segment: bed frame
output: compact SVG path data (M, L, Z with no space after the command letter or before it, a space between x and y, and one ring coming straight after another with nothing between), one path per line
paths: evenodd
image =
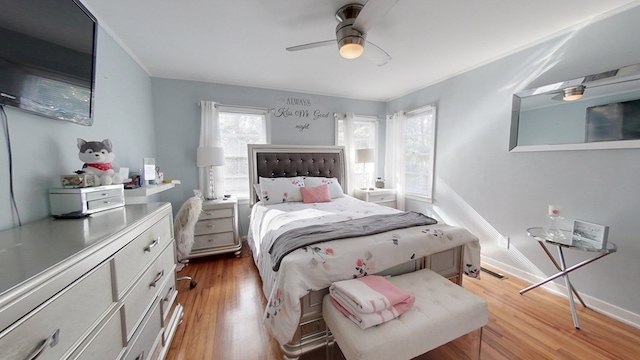
M343 188L347 188L347 165L345 159L345 149L341 146L305 146L248 144L249 162L249 176L251 184L258 184L260 177L280 177L313 176L336 177ZM302 355L326 345L325 332L326 327L322 315L322 302L324 295L328 294L328 288L309 293L301 299L302 308L300 318L300 323L292 341L280 346L285 360L297 359ZM460 246L397 266L380 273L386 275L396 275L428 268L458 284L462 285L463 265L463 248ZM257 197L255 190L251 185L251 205L255 204Z

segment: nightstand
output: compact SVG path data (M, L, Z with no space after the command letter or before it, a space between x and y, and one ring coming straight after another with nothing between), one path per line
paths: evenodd
M367 189L354 189L354 197L364 201L374 203L385 206L396 208L396 189L389 189L369 188Z
M225 199L221 198L214 200L204 200L202 207L202 212L195 226L195 232L194 243L189 258L199 257L225 253L234 252L236 256L240 255L242 245L240 239L238 232L238 203L237 198L233 197Z

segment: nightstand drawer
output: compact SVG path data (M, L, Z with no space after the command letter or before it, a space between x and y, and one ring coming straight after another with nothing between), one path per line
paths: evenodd
M226 209L210 209L212 210L203 209L202 213L199 218L201 220L211 219L222 218L229 218L233 216L233 210L232 208L228 208Z
M222 218L220 219L199 220L196 224L195 229L195 234L198 235L214 233L227 232L233 231L233 222L232 218Z
M392 208L397 208L397 204L395 200L390 200L392 201L388 201L376 202L376 204Z
M231 231L229 232L218 233L212 234L195 236L193 250L197 250L206 248L210 248L214 246L227 245L234 245L235 241L234 233Z
M389 201L394 201L396 200L396 196L392 194L370 194L369 197L369 202L377 202L375 203Z

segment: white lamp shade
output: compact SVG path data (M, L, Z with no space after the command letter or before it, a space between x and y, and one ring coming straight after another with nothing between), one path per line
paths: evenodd
M356 152L356 162L359 163L371 163L375 162L375 158L374 149L372 148L365 148L361 149L357 149Z
M225 164L224 157L224 153L223 148L219 147L197 147L197 157L196 161L198 167L215 166L222 166Z

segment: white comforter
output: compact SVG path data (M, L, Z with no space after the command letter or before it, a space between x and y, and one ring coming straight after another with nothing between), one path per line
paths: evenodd
M301 308L300 299L311 291L326 288L335 281L343 280L381 271L417 258L465 244L465 274L479 278L480 262L480 247L478 239L465 229L444 224L414 227L373 235L341 240L335 240L304 247L289 254L283 259L278 272L273 271L268 251L273 241L282 233L294 228L354 219L376 214L392 214L400 211L366 202L347 196L324 203L307 204L296 202L264 206L259 202L252 207L248 237L254 259L263 280L263 291L268 301L263 320L265 325L281 345L291 341L298 326Z

